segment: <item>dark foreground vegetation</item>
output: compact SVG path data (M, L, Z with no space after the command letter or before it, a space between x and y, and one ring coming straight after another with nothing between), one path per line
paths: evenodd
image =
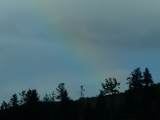
M18 95L22 98L18 99L17 94L13 94L11 98L9 103L3 102L0 109L0 120L160 120L160 84L155 84L152 79L152 77L147 67L142 74L139 67L133 71L127 79L129 87L130 88L123 93L119 93L119 89L120 83L117 82L116 78L110 78L106 79L105 83L101 83L102 89L97 97L89 98L84 98L84 91L83 86L81 86L80 97L78 100L73 100L69 97L64 83L60 83L56 90L57 91L57 95L54 94L54 91L52 94L48 94L40 101L38 93L34 88L33 90L23 91Z

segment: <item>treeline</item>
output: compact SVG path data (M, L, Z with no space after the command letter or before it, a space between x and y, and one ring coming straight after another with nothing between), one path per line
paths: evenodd
M107 78L104 83L101 84L102 88L98 96L97 97L89 98L84 97L84 91L83 84L80 88L80 98L73 101L69 96L64 83L60 83L56 89L57 95L55 95L54 91L50 94L46 94L44 98L41 100L36 89L25 91L25 90L19 93L20 98L19 100L17 94L13 94L11 98L9 104L3 101L0 108L0 119L3 120L35 120L151 120L149 119L156 120L160 120L160 85L153 82L152 76L147 67L142 74L140 68L135 68L131 73L127 79L128 90L123 93L119 93L120 86L120 82L118 82L116 78Z

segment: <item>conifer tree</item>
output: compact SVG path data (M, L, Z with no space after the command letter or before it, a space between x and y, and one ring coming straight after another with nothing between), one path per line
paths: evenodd
M153 85L152 75L150 73L148 69L149 68L145 68L145 71L143 73L143 83L145 87L149 87L149 86Z
M129 77L126 79L130 82L128 82L129 86L129 89L132 90L136 90L143 87L142 80L142 74L140 68L137 68L136 70L135 68L133 72L131 72L130 77Z
M11 106L14 108L18 107L19 103L18 105L19 101L18 100L17 94L15 94L11 97L10 102Z
M34 104L39 102L39 96L36 90L37 89L30 90L30 89L26 92L27 91L23 91L20 93L21 99L20 103L21 101L21 104Z
M68 97L68 93L66 89L65 88L65 84L63 83L61 83L57 86L59 87L55 89L57 90L58 94L56 98L58 99L63 103L67 102L70 98Z
M4 110L10 107L10 104L6 102L5 103L4 99L1 105L1 110Z
M26 94L27 99L27 103L32 104L38 103L39 101L39 97L37 92L36 89L32 90L29 89Z

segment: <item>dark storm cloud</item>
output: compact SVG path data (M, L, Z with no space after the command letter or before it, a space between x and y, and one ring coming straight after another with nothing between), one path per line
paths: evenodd
M59 23L64 25L62 31L65 30L68 32L65 34L72 36L74 40L79 38L92 44L100 44L100 46L106 46L110 48L114 47L116 49L135 49L144 50L142 49L149 50L155 50L159 49L159 41L160 37L159 33L160 27L159 23L160 17L159 12L158 14L159 8L158 1L139 0L141 1L126 1L123 0L119 1L93 1L73 2L69 1L63 6L65 11L61 10L59 15L63 18ZM75 11L71 10L75 9Z

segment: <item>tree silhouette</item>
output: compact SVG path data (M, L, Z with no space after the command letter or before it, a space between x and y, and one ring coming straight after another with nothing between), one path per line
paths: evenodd
M10 107L10 105L3 100L2 104L1 105L1 110L4 110Z
M83 85L81 85L80 88L80 93L79 91L80 95L80 99L84 98L84 94L85 88L84 90Z
M3 101L0 108L0 120L41 120L100 120L134 120L160 120L160 84L153 84L152 77L147 67L145 70L142 77L142 74L139 67L131 73L127 80L129 80L128 84L130 85L130 89L123 93L119 93L119 88L120 84L115 78L111 78L105 79L105 83L101 83L102 89L97 97L88 97L84 99L72 100L68 97L68 93L66 89L64 83L60 83L56 89L58 94L56 97L59 101L54 101L55 97L54 91L50 94L46 94L44 98L40 102L40 98L36 89L25 91L25 90L20 93L21 98L19 101L16 94L12 94L9 104ZM83 85L80 88L80 98L84 97L84 90Z
M20 93L18 94L21 96L20 105L22 105L26 103L26 91L24 90Z
M50 96L50 102L54 102L55 99L55 95L54 91L53 91Z
M57 90L58 94L56 98L58 99L63 103L67 102L70 98L68 97L68 93L66 89L65 88L65 84L63 83L61 83L57 86L59 87L55 89Z
M117 82L116 78L108 78L107 80L106 78L106 83L104 84L103 82L101 86L102 86L103 90L100 90L101 94L105 94L103 95L108 94L112 93L111 94L111 105L112 107L111 110L113 114L115 110L115 106L114 95L120 92L119 91L117 88L118 87L119 88L121 88L117 86L120 86L120 83ZM111 118L112 117L115 115L111 114Z
M149 86L153 85L152 75L150 73L148 69L149 68L145 68L145 71L143 73L143 83L145 87L149 87Z
M45 94L45 96L42 101L45 102L50 102L50 96L47 94Z
M49 94L46 94L42 101L47 102L54 102L55 98L55 95L53 90L53 93Z
M30 90L30 89L26 92L27 91L22 91L20 94L21 98L20 102L22 103L20 104L34 104L39 102L39 97L37 92L36 89Z
M36 89L32 90L29 89L27 93L26 92L27 103L32 104L38 103L39 101L39 97L37 92Z
M102 92L101 95L103 92L104 96L106 94L110 94L111 92L112 95L120 92L119 91L117 88L119 85L120 87L120 83L117 82L116 78L108 78L107 80L106 78L106 83L102 83L101 85L103 89L103 90L100 91Z
M17 94L13 94L13 95L10 100L10 103L13 108L14 108L18 107L19 103L18 99Z
M132 73L131 71L130 77L129 77L126 79L130 82L128 82L129 86L129 89L132 90L136 90L143 87L142 80L142 74L140 68L135 69Z

